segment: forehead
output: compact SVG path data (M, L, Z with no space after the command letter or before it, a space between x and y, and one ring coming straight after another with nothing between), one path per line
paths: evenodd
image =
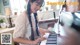
M43 5L39 3L35 1L36 2L32 2L35 4L39 6L41 6Z

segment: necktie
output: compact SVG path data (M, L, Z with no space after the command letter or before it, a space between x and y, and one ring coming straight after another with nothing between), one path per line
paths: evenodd
M36 26L36 30L37 36L41 36L39 34L38 25L37 14L38 13L34 13L34 15Z

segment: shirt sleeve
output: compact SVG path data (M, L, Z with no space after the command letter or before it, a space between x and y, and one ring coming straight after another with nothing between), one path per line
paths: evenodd
M25 35L26 29L26 25L25 16L21 15L17 17L15 21L15 29L13 33L13 38L24 37Z

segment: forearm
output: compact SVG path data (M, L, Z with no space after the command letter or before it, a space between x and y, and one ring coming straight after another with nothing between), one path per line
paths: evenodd
M47 29L45 29L39 28L39 30L42 36L42 40L43 40L47 39L50 33Z
M46 33L50 33L49 32L47 29L39 28L39 32L43 35Z
M33 41L21 38L14 38L13 41L18 43L29 44L33 44Z

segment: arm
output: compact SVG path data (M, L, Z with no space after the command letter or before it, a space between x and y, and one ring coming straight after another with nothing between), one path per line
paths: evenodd
M47 39L50 33L47 29L45 29L39 28L39 31L41 35L41 39L42 41Z
M47 29L39 28L39 31L41 35L45 35L45 33L50 33Z
M18 43L29 44L33 44L33 41L21 38L13 38L13 41Z
M47 38L41 37L33 41L27 39L16 37L18 38L13 38L14 42L16 42L26 44L31 44L35 45L42 41L46 39ZM40 28L40 33L43 35L48 32L48 30L47 32L44 28L44 32L42 28Z
M41 41L41 38L39 38L33 41L22 38L14 38L13 40L16 42L24 44L36 45L37 44Z

